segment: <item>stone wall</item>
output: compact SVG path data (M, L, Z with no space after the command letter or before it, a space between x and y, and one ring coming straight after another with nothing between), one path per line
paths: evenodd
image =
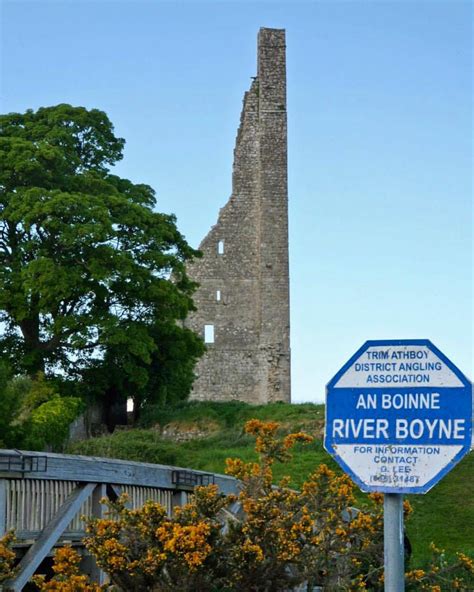
M201 284L195 295L196 311L186 321L187 326L204 336L205 326L214 330L214 343L207 343L207 352L197 365L197 376L191 398L197 400L238 400L253 403L290 400L289 289L288 252L287 137L285 31L262 28L258 36L258 72L244 98L242 113L235 146L231 198L221 210L217 221L199 247L204 256L188 267L189 276Z

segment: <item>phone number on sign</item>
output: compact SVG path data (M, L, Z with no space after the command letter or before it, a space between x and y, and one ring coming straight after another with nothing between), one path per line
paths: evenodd
M420 479L418 476L410 475L403 476L403 475L397 476L399 475L372 475L369 480L374 483L389 483L398 484L405 483L418 484Z

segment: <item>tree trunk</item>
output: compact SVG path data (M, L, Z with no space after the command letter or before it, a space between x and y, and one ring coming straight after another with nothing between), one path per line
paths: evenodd
M109 432L113 432L114 428L118 425L127 425L127 412L126 401L123 400L115 386L110 386L104 394L103 403L103 414L104 422L107 426Z
M33 378L40 372L45 372L45 366L44 351L42 351L39 336L39 317L35 317L22 320L19 324L24 338L24 355L22 365L28 375Z

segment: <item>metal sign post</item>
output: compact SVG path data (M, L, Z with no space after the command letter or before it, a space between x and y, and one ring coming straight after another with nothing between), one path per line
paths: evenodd
M472 427L472 384L452 362L428 340L386 340L366 342L328 383L326 401L325 448L364 492L384 492L385 580L385 592L400 592L404 590L403 508L402 497L404 493L425 493L445 476L470 450Z
M385 592L402 592L405 590L404 581L404 544L403 495L399 494L391 494L388 493L384 495L384 582Z

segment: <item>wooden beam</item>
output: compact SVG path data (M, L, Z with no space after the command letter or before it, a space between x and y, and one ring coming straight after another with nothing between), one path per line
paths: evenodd
M98 484L92 495L92 516L95 518L103 518L106 511L105 505L100 503L102 498L106 497L106 484ZM89 573L92 581L101 585L105 584L106 578L106 574L98 567L94 557L89 555L90 561Z
M83 481L102 483L113 483L121 485L131 485L151 487L174 490L179 489L172 481L172 472L178 470L191 470L178 467L105 458L51 453L43 453L20 451L29 456L36 456L47 457L47 470L27 473L23 476L27 478L77 481L78 474ZM227 494L237 492L237 482L234 478L224 475L214 474L215 483L219 486L221 492ZM0 478L12 478L12 474L1 472ZM195 473L207 473L192 470Z
M4 589L14 592L20 592L30 579L43 560L54 546L76 514L80 509L85 500L89 497L96 487L97 483L81 483L68 497L52 519L43 530L38 538L30 548L20 562L18 566L18 571L15 577L4 584Z
M111 501L116 501L119 496L123 493L122 487L120 485L116 484L109 484L108 486L109 492L108 496Z
M8 492L7 487L7 480L3 479L0 479L0 538L6 533L7 529L7 523L6 525L7 517L7 494Z

